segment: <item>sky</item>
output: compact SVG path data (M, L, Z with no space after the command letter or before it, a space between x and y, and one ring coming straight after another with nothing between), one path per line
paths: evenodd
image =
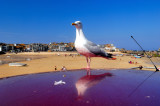
M0 0L0 42L7 43L45 43L47 44L51 42L74 42L76 36L75 27L70 24L76 21L81 21L83 25L83 32L87 39L97 44L114 44L118 48L124 48L128 50L140 50L140 49L130 36L132 35L139 43L145 50L157 50L160 46L160 1L152 0Z

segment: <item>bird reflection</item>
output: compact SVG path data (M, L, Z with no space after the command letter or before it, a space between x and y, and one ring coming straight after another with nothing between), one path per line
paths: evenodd
M76 88L78 92L78 98L76 99L82 99L82 98L87 90L88 89L92 87L97 84L107 76L112 76L112 74L111 73L107 73L96 75L90 75L89 71L90 73L90 71L87 70L87 75L80 78L76 83Z

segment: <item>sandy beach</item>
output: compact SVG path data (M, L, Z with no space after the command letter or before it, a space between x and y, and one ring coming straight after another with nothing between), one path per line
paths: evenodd
M17 62L20 63L26 63L27 65L28 66L20 67L16 67L10 66L7 64L0 65L0 78L4 78L13 76L30 74L47 72L60 71L63 65L64 66L65 66L67 70L81 69L86 67L87 63L86 62L86 58L83 56L81 56L77 55L77 52L47 52L35 53L29 52L31 53L26 53L10 54L6 54L6 56L10 55L11 56L16 55L20 56L29 55L38 55L43 56L46 58L34 59L36 60ZM153 65L146 63L149 61L148 59L144 57L140 59L138 58L131 58L131 56L116 56L117 59L115 60L108 60L103 58L97 57L95 57L91 58L91 69L127 69L132 67L136 67L140 66L140 65L149 67L153 67ZM129 64L128 61L132 61L135 63L137 62L137 64L133 64ZM69 54L74 54L71 56L69 56ZM57 68L57 70L55 70L55 65ZM67 56L64 55L66 54ZM153 69L152 70L153 72Z

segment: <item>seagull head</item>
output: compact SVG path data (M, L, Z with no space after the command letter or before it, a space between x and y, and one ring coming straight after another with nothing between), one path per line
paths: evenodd
M71 24L74 25L76 28L81 29L82 27L82 23L79 21L77 21Z

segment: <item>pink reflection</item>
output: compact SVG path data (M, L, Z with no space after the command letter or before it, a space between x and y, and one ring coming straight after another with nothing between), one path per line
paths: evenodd
M76 99L82 99L82 98L87 90L88 89L92 87L97 84L107 76L112 76L112 74L110 73L106 73L98 75L90 75L90 72L89 74L90 70L89 72L87 70L87 75L80 78L76 83L76 88L78 92L78 98Z

